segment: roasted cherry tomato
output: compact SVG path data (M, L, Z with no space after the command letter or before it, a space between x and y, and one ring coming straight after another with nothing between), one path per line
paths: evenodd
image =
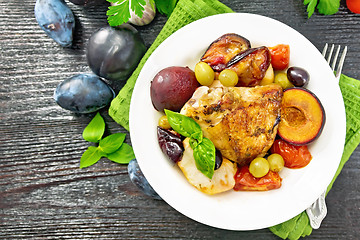
M306 166L311 161L312 157L306 145L302 146L296 146L289 143L283 140L276 140L271 148L271 153L275 153L280 154L283 158L285 163L285 167L292 168L301 168Z
M349 10L354 13L358 13L359 15L360 11L360 1L358 0L346 0L346 3Z
M282 180L278 173L277 173L270 171L263 177L259 178L254 177L249 171L249 167L248 166L244 166L240 168L238 168L237 172L234 177L235 179L235 183L234 190L237 191L265 191L280 188L281 186L281 182Z
M273 47L269 47L270 52L271 56L271 63L274 69L277 70L284 70L289 66L290 54L290 49L289 45L283 44L279 44Z

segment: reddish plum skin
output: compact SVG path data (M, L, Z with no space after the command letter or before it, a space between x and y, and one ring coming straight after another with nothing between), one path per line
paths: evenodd
M195 74L192 70L186 67L171 66L173 67L168 67L162 70L156 75L151 83L150 91L152 103L155 109L159 111L163 111L166 109L178 112L186 102L190 99L194 92L200 85L196 79Z

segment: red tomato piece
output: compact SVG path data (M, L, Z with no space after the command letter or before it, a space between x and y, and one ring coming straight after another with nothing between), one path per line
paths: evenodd
M296 146L289 143L283 140L276 140L270 149L271 153L276 153L280 154L283 158L285 163L285 167L292 168L300 168L304 167L309 164L312 158L312 156L308 149L307 145L301 146Z
M346 0L346 3L348 8L351 12L359 14L360 12L360 0Z
M273 47L269 47L270 52L271 56L271 63L272 65L275 70L284 70L289 66L290 56L290 46L285 44L279 44Z
M280 188L281 186L281 182L282 180L278 173L270 171L263 177L259 178L254 177L249 171L249 167L247 166L242 166L244 167L238 168L236 175L235 173L235 183L234 190L237 191L265 191Z

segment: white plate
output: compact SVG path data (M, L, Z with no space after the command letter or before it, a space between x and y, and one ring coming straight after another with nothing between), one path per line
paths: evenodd
M168 204L181 213L190 218L207 225L219 228L233 230L254 230L272 226L290 219L303 211L317 199L332 180L341 159L345 138L346 119L344 105L341 93L330 68L318 50L302 35L288 26L278 21L258 15L241 13L233 13L212 16L194 22L180 29L164 41L153 53L144 66L139 76L133 92L130 108L130 135L135 154L142 171L149 182L156 191ZM313 157L311 163L304 168L295 170L285 169L280 174L283 179L281 189L262 192L242 192L230 191L217 195L210 196L202 193L189 184L182 173L160 150L157 139L156 128L160 114L153 108L150 97L150 83L158 71L169 66L189 66L192 70L210 43L225 33L236 33L250 40L253 47L262 45L271 46L282 43L290 45L290 66L298 66L304 68L310 73L311 79L307 88L316 94L323 104L326 114L326 123L320 138L309 147Z

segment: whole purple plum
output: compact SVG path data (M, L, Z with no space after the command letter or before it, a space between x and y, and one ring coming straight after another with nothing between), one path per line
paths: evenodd
M59 84L55 90L54 94L54 98L57 103L63 108L77 113L87 113L94 112L108 105L115 95L113 90L103 81L97 76L93 74L79 74L65 80Z
M64 47L69 47L72 45L73 37L73 33L75 26L75 21L74 16L71 10L63 0L37 0L35 6L34 10L36 19L40 27L44 30L46 34L59 44Z
M121 80L125 80L130 76L137 66L146 51L146 48L139 34L133 30L126 28L116 28L107 26L97 30L97 31L92 34L88 42L86 54L88 64L92 71L97 75L112 81Z
M200 85L195 76L194 71L187 67L177 66L172 66L163 69L157 73L151 83L150 92L152 103L155 109L159 111L164 111L164 109L175 111L179 111L182 107L192 96L194 92Z

